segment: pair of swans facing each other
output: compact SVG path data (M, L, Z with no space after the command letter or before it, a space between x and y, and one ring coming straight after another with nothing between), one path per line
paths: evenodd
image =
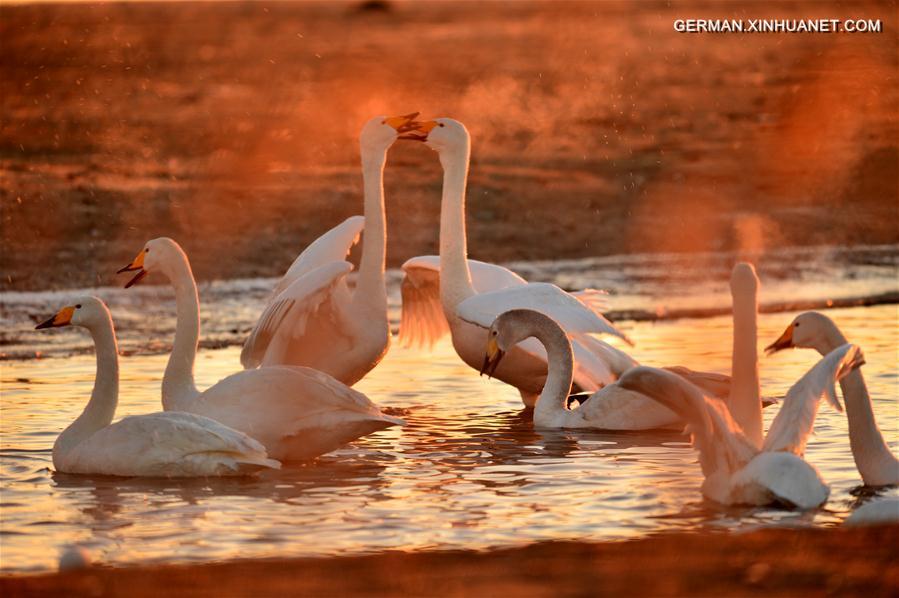
M591 289L570 294L549 283L529 283L506 268L466 259L465 194L471 141L464 125L450 118L417 123L415 114L399 117L370 119L360 134L365 217L352 217L320 237L299 255L276 286L243 348L240 359L245 369L269 365L301 365L320 370L351 386L378 364L389 346L384 260L386 248L383 177L387 151L397 139L418 139L436 151L445 170L441 208L440 257L423 256L404 263L403 310L400 339L407 344L429 345L450 330L455 348L462 360L477 370L481 362L482 331L459 316L471 310L488 314L491 319L512 308L533 308L548 314L565 327L575 340L575 390L594 391L612 382L637 363L625 353L588 335L593 332L628 338L601 315L602 294ZM546 358L537 344L528 351L513 350L494 376L518 388L525 404L532 407L547 378ZM345 280L352 267L346 260L347 254L365 231L356 287L351 292ZM698 374L692 379L715 394L727 391L727 377Z

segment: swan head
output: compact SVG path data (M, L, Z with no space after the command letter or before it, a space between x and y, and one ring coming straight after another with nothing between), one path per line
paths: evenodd
M57 311L54 315L35 327L37 329L43 329L73 325L89 328L110 320L109 312L102 300L93 296L78 297L70 304Z
M362 150L385 152L390 148L395 141L403 135L414 131L414 120L419 114L418 112L400 116L388 117L383 115L372 118L366 122L361 131L359 139Z
M754 266L747 262L740 262L735 265L732 271L730 283L731 289L733 294L756 294L759 287L759 281Z
M469 132L461 122L450 118L439 118L431 121L418 121L412 124L412 132L400 138L422 141L429 147L441 154L446 151L457 150L468 146L470 139Z
M549 324L557 326L550 318L534 310L522 309L515 309L503 313L494 320L488 331L485 356L480 374L492 377L504 355L513 347L520 342L534 335L538 326L547 324L541 320L547 320Z
M839 332L832 320L819 312L810 311L798 315L783 332L778 339L765 348L766 353L770 355L782 350L790 348L810 348L815 349L824 354L828 353L832 344L831 339L834 331Z
M144 247L128 265L120 269L116 273L136 272L133 278L126 283L125 288L129 288L139 282L149 273L158 269L170 277L169 265L186 261L186 257L180 246L172 239L165 237L160 237L147 242Z

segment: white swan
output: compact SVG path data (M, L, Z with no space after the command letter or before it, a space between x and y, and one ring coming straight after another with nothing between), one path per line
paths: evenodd
M554 285L543 283L515 283L514 277L496 275L497 266L484 276L488 280L497 277L510 284L493 285L488 292L478 292L474 287L466 253L465 212L465 193L470 153L470 137L463 124L452 119L443 118L433 121L414 123L420 139L437 152L444 170L440 228L439 298L456 353L472 368L479 369L482 365L484 329L469 322L486 318L485 328L500 314L510 309L531 308L551 316L570 334L604 333L630 340L605 318L589 300L572 296ZM545 356L540 357L541 350L538 346L535 353L512 348L502 366L494 372L495 377L518 388L526 405L533 406L544 384L547 373ZM419 294L405 293L403 311L411 310L409 317L404 317L409 336L419 338L428 343L445 330L443 323L432 317L436 303L435 289L432 284L429 293L420 279L409 283L418 286ZM582 388L594 389L615 379L610 367L595 356L588 357L584 348L576 356L575 382ZM413 279L427 269L413 262L406 269L408 277L413 265L418 270L410 275ZM430 304L414 306L412 299L427 300ZM598 371L590 369L587 359L592 359L592 365L602 364Z
M573 379L574 359L572 344L565 332L555 321L540 312L528 309L516 309L505 312L495 319L488 332L486 353L482 372L491 375L511 347L530 352L538 345L544 347L548 363L548 373L545 384L534 408L533 421L536 428L591 428L607 430L645 430L665 428L683 429L683 420L671 410L648 397L623 389L616 383L609 384L590 396L576 408L568 409L568 399Z
M858 470L864 483L869 486L899 485L899 462L889 449L877 424L868 392L862 373L856 370L840 381L846 406L851 450ZM823 355L848 341L833 321L826 316L817 312L807 312L797 316L778 339L765 349L770 354L790 347L813 348Z
M199 302L196 286L187 257L177 243L167 237L149 241L131 263L120 271L137 271L136 275L125 287L129 287L157 268L174 285L177 319L174 344L162 382L162 400L165 411L185 411L204 415L249 434L263 443L272 457L282 460L308 459L323 454L364 435L395 425L404 425L403 420L383 414L367 397L322 372L300 366L272 366L242 371L229 376L202 392L197 389L194 380L194 366L200 327ZM326 271L331 265L325 265L307 275L306 279L315 278L317 272ZM307 283L327 284L328 276L323 275Z
M854 510L849 517L845 520L844 524L851 526L886 525L899 523L899 498L879 498L871 501ZM848 401L844 394L844 400Z
M687 421L693 444L698 450L705 479L702 485L703 496L722 504L762 505L780 503L804 509L814 508L824 503L829 495L829 488L814 467L801 458L814 421L820 396L826 395L835 408L840 408L833 385L864 361L859 347L847 344L832 351L790 388L761 446L757 445L735 420L727 406L717 399L705 397L700 389L675 374L659 369L641 366L626 372L618 382L619 386L650 396L678 413Z
M276 469L281 466L278 462L267 457L265 449L260 443L244 434L206 417L187 413L165 412L127 417L111 424L117 406L119 377L117 344L111 316L102 301L94 297L84 297L58 311L53 317L38 325L38 329L74 325L86 328L92 334L97 358L97 373L91 398L81 415L60 434L53 446L53 464L57 471L67 473L127 476L182 477L248 475L267 468Z
M360 137L365 217L352 217L319 238L299 255L275 288L266 307L244 345L240 360L245 368L273 365L302 365L324 372L349 385L356 383L378 364L387 351L390 339L385 280L386 229L383 184L383 174L388 150L417 114L396 117L375 117L364 125ZM351 291L347 284L347 275L352 268L344 259L363 231L364 226L362 255L355 288Z

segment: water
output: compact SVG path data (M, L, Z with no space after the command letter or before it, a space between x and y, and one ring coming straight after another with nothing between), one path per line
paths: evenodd
M833 487L825 507L805 513L775 508L723 508L700 498L701 471L685 437L675 433L535 432L515 390L480 377L457 359L448 341L427 352L393 346L386 359L357 387L389 411L408 419L408 427L380 432L311 463L245 480L139 480L54 474L50 450L56 435L81 411L92 387L95 363L84 330L32 332L30 320L50 316L72 293L8 293L1 295L6 360L2 364L2 403L0 568L6 573L55 568L60 548L76 542L89 550L95 560L115 564L154 561L206 561L241 557L333 555L393 549L484 548L551 539L616 540L671 530L744 529L770 525L836 526L872 493L862 487L849 450L845 416L822 404L806 456ZM644 256L558 263L515 264L531 280L551 280L568 287L609 287L612 312L656 315L618 323L637 343L631 354L647 364L676 364L727 373L730 360L730 316L717 314L728 303L727 282L732 255ZM763 305L778 311L759 316L760 345L774 340L793 317L790 305L875 297L897 292L897 247L824 251L787 250L759 258ZM124 345L119 416L159 410L159 383L173 327L171 294L162 286L134 290L103 289L98 293L109 301ZM828 310L848 337L866 351L864 371L880 425L893 451L899 453L899 373L896 368L899 328L897 304L886 304ZM202 350L196 364L201 388L238 369L239 341L251 326L272 280L227 281L203 286L204 345L225 348ZM811 351L787 351L761 361L763 395L779 397L818 357ZM397 292L392 284L391 314L396 319ZM675 318L678 309L705 317ZM766 426L776 413L776 406L765 410ZM51 358L33 359L36 350ZM881 494L899 496L895 488Z

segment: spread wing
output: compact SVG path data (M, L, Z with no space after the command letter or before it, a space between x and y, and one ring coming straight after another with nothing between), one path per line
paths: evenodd
M358 241L364 227L364 216L353 216L325 233L308 246L294 261L274 289L270 297L270 303L288 287L301 276L327 263L344 261L352 248Z
M807 440L811 432L821 396L826 396L829 403L839 411L843 411L835 393L835 384L864 362L862 351L857 345L845 344L827 354L789 389L780 409L769 429L762 450L766 452L790 452L800 456L804 453Z
M599 333L615 335L630 343L630 339L603 316L590 308L581 301L553 284L545 283L528 283L528 284L486 293L480 293L464 300L457 307L457 315L464 320L486 328L501 314L512 309L531 309L552 317L568 334L581 333Z
M399 334L400 343L407 346L430 347L449 331L440 298L439 285L440 256L420 256L411 259L403 264L404 277L401 285L402 301L402 310ZM476 292L486 292L528 284L525 280L510 270L504 267L475 260L467 260Z
M276 333L281 329L288 330L296 339L304 333L308 318L313 317L323 303L330 301L338 286L345 283L346 276L353 268L351 264L342 260L327 263L299 277L277 296L270 301L245 343L241 353L241 363L247 369L259 367Z

